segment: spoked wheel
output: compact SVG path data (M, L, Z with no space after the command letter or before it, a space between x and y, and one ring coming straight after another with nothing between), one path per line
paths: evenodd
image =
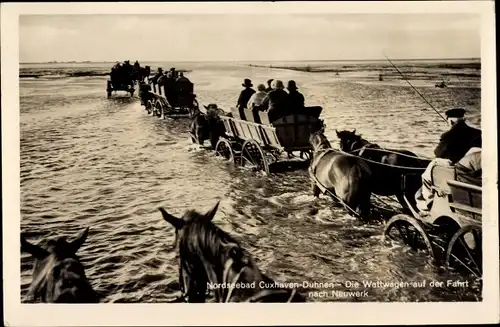
M243 143L241 154L241 165L244 167L251 167L258 170L263 170L269 176L269 166L266 157L262 148L258 143L253 140L248 140Z
M216 146L215 150L217 155L223 157L225 160L234 162L234 153L230 143L227 139L223 138L220 138L216 145Z
M482 275L482 233L480 228L469 225L461 228L455 233L451 239L446 252L446 266L457 270L466 271L481 279Z
M157 102L156 100L155 107L155 113L157 117L162 117L163 115L163 106L159 100Z
M150 100L148 100L145 106L146 111L147 109L148 114L151 114L153 110L153 102Z
M433 258L435 257L432 246L427 234L424 230L419 222L414 218L410 216L402 214L399 214L392 217L388 222L384 231L384 237L408 245L416 251L423 251L428 253Z

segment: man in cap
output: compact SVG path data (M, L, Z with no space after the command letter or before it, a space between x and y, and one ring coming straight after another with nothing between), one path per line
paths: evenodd
M286 114L288 104L288 100L289 94L284 90L284 86L282 80L273 80L271 84L272 90L267 95L262 104L263 108L268 110L269 119L271 122L281 117Z
M481 137L481 131L466 124L464 116L465 114L465 110L461 108L454 108L445 112L448 124L451 126L450 130L442 134L439 144L435 150L434 153L437 158L449 159L453 165L457 162L468 152L471 147L481 147L482 140Z
M480 130L467 125L464 118L465 110L461 108L449 109L445 114L449 125L451 126L450 130L441 135L440 141L434 152L436 157L428 166L422 176L422 186L415 196L417 208L424 212L429 210L433 201L434 195L432 180L432 168L437 165L445 167L449 167L458 173L462 173L461 178L465 178L464 174L472 174L474 179L477 179L477 175L481 173L481 161L480 159L481 153L480 149L482 144L481 134Z
M288 101L290 106L289 110L293 113L298 113L302 111L304 107L304 103L305 101L304 97L301 93L297 91L298 89L294 80L290 80L287 84L287 88L289 92Z
M248 101L255 92L255 90L251 88L253 85L250 79L246 78L245 80L244 78L244 83L242 85L244 88L240 93L239 97L237 101L237 107L240 113L240 117L245 117L244 109L247 108Z

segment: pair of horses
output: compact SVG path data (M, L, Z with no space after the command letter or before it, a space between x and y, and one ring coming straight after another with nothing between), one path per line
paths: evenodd
M320 190L318 183L324 188L339 198L348 209L355 211L358 216L365 218L369 215L371 193L386 196L395 195L403 208L408 209L404 194L413 195L406 198L413 206L415 201L413 196L421 186L421 174L429 164L430 160L417 157L413 152L407 150L387 149L382 149L376 144L371 143L356 134L355 131L335 131L340 141L340 151L334 150L325 136L321 131L311 135L310 142L313 148L313 157L309 170L310 174L313 179L312 186L313 193L315 197L319 196Z
M175 228L175 246L179 254L179 279L183 300L192 303L205 303L208 285L219 285L214 288L216 302L305 302L304 297L293 289L285 289L277 287L273 280L261 272L252 257L238 242L212 222L219 206L218 202L211 210L204 214L189 209L181 218L175 217L162 208L159 209L164 219ZM33 279L29 293L35 301L54 303L99 303L99 296L92 288L85 274L84 268L76 254L86 239L89 232L88 228L73 241L69 242L64 238L49 241L45 247L33 244L21 237L21 250L31 254L36 259L33 274ZM223 285L251 285L251 287L219 287Z
M189 132L193 143L197 143L202 146L205 140L209 140L211 145L212 150L215 150L219 138L225 136L225 127L219 116L223 111L217 108L217 105L213 104L209 104L208 106L204 106L207 112L206 114L202 112L196 107L192 115L192 119Z

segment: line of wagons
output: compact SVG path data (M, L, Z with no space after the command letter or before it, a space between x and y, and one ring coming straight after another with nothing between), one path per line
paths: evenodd
M418 251L424 251L437 262L450 268L482 278L482 187L457 180L457 174L454 168L435 166L432 171L433 189L437 192L429 215L422 215L411 200L416 180L421 183L421 176L425 168L418 169L405 167L384 165L384 169L392 169L401 174L401 192L404 200L402 212L395 215L385 224L384 238L405 244ZM228 161L246 167L251 167L269 174L277 167L288 166L296 162L308 165L312 155L312 147L309 142L310 135L325 128L324 122L319 118L323 107L305 107L303 112L282 117L271 121L267 112L245 109L241 112L234 107L229 114L219 109L219 116L225 127L225 137L220 137L215 148L216 154ZM186 93L178 97L179 103L170 104L165 97L165 91L157 85L152 84L141 89L141 103L151 113L159 117L191 117L194 108L199 108L191 86ZM320 187L324 194L326 189ZM370 165L378 164L370 161ZM410 183L413 188L407 188Z

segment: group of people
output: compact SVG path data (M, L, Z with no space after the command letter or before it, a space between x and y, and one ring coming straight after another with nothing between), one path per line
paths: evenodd
M141 67L138 61L135 62L134 65L131 65L129 60L127 60L122 63L118 62L112 67L110 75L111 81L115 84L132 84L138 73Z
M457 181L460 181L480 186L482 182L481 150L482 144L481 130L469 126L465 121L465 110L461 108L449 109L445 114L450 130L446 132L442 135L439 143L434 152L436 157L429 165L422 175L422 187L417 193L415 197L417 208L423 213L428 212L432 205L435 193L432 181L432 171L435 165L449 167L455 169Z
M177 101L181 95L192 95L192 84L188 78L184 76L184 73L177 71L173 66L165 75L162 68L160 67L155 75L149 80L153 84L157 84L160 86L164 86L165 94L168 101L172 104L177 103Z
M269 115L270 121L288 114L293 114L298 112L304 108L304 97L298 90L296 83L292 80L288 81L286 89L289 91L287 92L282 81L271 79L267 81L268 87L263 84L259 84L256 91L252 88L253 86L252 81L247 78L242 85L244 88L241 92L237 101L237 107L241 115L244 116L244 109L250 109L255 112L258 111L267 111Z

